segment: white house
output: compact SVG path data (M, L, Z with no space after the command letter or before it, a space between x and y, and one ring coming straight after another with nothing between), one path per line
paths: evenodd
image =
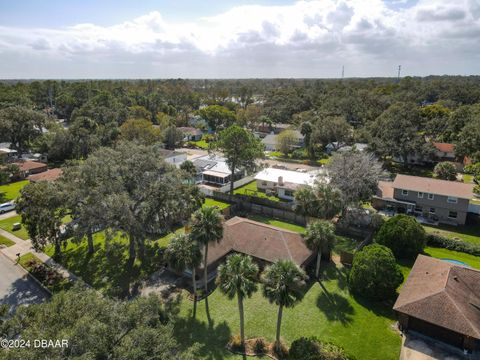
M279 198L287 200L294 200L294 191L301 186L312 186L317 178L323 175L326 182L328 180L325 175L325 170L319 170L308 172L303 172L271 168L267 168L257 174L254 178L257 184L257 188L269 192L275 192Z
M269 134L263 138L261 142L264 144L266 152L267 151L275 151L279 150L278 143L278 135L274 134ZM303 146L304 144L304 135L302 135L299 131L295 130L292 131L296 139L296 144L295 142L294 148L299 148Z
M165 162L172 164L178 167L185 161L187 160L187 154L182 152L172 151L174 150L161 149L160 152L161 156L164 158Z
M230 183L231 179L231 171L228 166L225 158L219 156L213 155L207 155L198 157L191 161L197 169L197 183L209 184L216 186L222 186ZM234 181L238 180L244 176L244 171L236 168L234 179Z

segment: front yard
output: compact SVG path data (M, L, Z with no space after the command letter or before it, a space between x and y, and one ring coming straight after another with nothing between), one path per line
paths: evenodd
M23 187L29 183L28 179L27 180L19 181L3 185L0 186L0 203L7 202L13 200L14 200L20 195L20 191Z
M5 245L3 246L8 247L14 245L15 243L11 240L0 235L0 245Z
M462 240L462 241L480 245L480 225L451 226L446 225L432 226L427 225L423 225L427 233L437 234L451 239Z
M21 218L20 214L15 216L11 217L1 220L0 221L0 228L20 238L25 240L29 239L29 236L27 231L25 227L22 225L20 229L20 230L13 231L12 228L14 223L21 223Z

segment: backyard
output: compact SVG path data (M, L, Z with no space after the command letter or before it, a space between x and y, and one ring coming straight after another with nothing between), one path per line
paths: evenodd
M11 183L4 185L0 185L0 203L3 202L7 202L13 200L14 200L20 195L20 191L23 187L29 183L29 181L27 180L22 180L24 181L20 181Z
M480 245L480 225L451 226L445 225L434 226L424 225L425 230L429 233L440 235L451 239L460 240L471 243Z
M257 188L257 184L256 180L246 184L234 190L234 194L245 195L254 196L260 198L264 198L273 201L277 202L282 201L287 201L281 199L274 195L267 195L264 190L260 190Z

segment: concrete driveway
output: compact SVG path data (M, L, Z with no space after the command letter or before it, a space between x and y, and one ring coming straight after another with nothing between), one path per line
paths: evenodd
M411 332L404 335L400 357L400 360L454 360L473 359L478 360L477 355L472 355L472 357L465 357L460 350L450 346L416 334Z
M29 278L25 271L18 266L14 264L2 254L0 254L0 304L7 304L11 306L11 312L19 305L39 303L44 301L49 298L49 294L40 286L36 282Z

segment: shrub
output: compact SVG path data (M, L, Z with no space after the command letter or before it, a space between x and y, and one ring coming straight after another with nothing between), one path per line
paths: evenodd
M446 162L441 162L436 165L434 169L434 172L437 178L452 181L456 180L457 172L455 165L451 162L445 161Z
M237 351L243 351L244 349L244 347L241 341L241 339L240 335L235 335L231 337L230 342L230 346L232 350Z
M345 353L344 349L333 344L329 343L322 343L315 337L307 338L303 337L293 342L289 351L288 359L291 360L352 360L354 359Z
M473 191L475 194L480 196L480 185L476 185L473 190Z
M458 240L451 239L437 234L427 234L427 244L434 247L447 248L445 249L456 251L467 253L476 256L480 256L480 245L478 245Z
M275 345L275 342L273 342L271 346L272 346L272 352L280 359L287 359L288 355L288 348L282 341L278 349Z
M257 354L261 354L266 352L267 347L266 342L264 338L258 338L255 340L254 347L254 352Z
M388 299L395 295L396 290L403 280L403 276L400 269L397 264L392 252L389 248L378 244L373 244L365 247L360 251L356 253L353 262L351 271L349 277L349 284L350 288L353 292L370 299L377 300L383 300Z
M375 238L376 242L391 249L397 258L407 258L411 259L416 257L420 253L422 253L426 242L426 234L424 228L418 223L414 217L402 214L393 217L386 221L380 228Z

